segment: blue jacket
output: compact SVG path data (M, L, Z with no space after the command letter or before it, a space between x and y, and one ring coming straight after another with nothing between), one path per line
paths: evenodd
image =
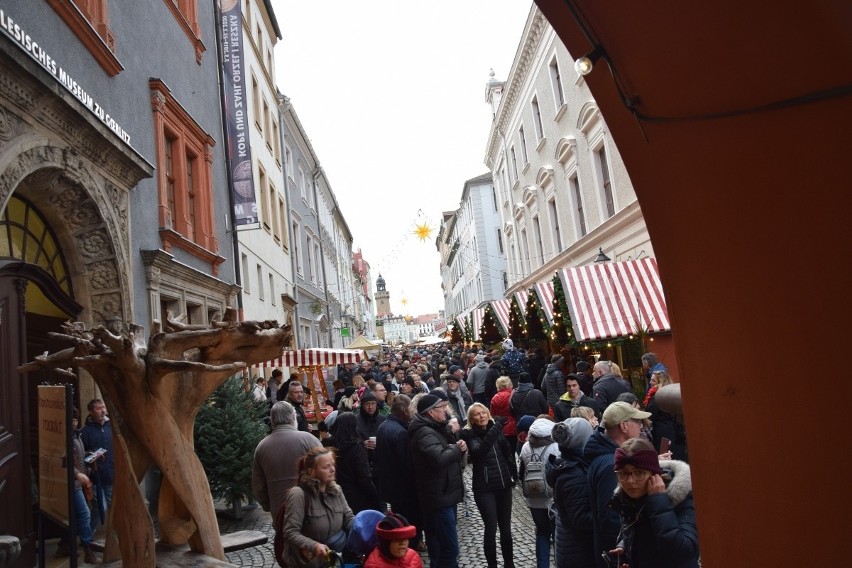
M606 559L600 557L602 553L614 548L618 538L620 521L617 513L609 507L609 503L617 486L617 480L614 470L614 453L618 446L602 432L595 432L588 440L584 448L583 457L588 464L588 471L587 475L590 503L594 533L595 558L598 568L608 568Z
M102 424L98 424L88 417L80 435L85 451L92 452L102 448L107 450L106 454L94 462L90 467L92 483L103 486L112 486L114 481L114 464L113 441L111 424L108 418Z
M555 543L556 566L560 568L566 566L573 568L594 568L596 564L592 525L592 517L589 490L587 482L587 465L580 450L570 450L561 454L561 459L551 455L545 467L547 484L553 487L553 498L557 511Z

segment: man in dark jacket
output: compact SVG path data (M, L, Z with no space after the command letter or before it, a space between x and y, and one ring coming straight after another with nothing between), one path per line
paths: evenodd
M617 541L620 527L619 515L608 506L617 485L617 479L614 469L614 452L626 440L640 436L643 419L650 417L649 413L643 412L624 402L614 402L604 411L602 423L605 433L595 432L588 440L583 451L583 457L588 464L588 471L587 475L594 534L595 556L598 568L608 568L608 563L603 554L614 548Z
M487 406L486 395L486 382L489 368L485 360L485 353L476 354L475 360L477 364L468 371L467 385L472 397L473 401L482 403Z
M572 373L567 376L566 381L567 392L561 396L554 408L554 418L558 423L570 417L573 408L583 406L591 408L600 422L601 418L601 410L595 400L587 396L582 392L577 375Z
M610 361L599 361L594 365L593 375L597 378L593 388L593 397L603 413L610 404L616 401L619 395L629 390L626 382L613 374Z
M423 522L421 510L411 482L416 474L411 459L408 437L408 425L410 421L410 398L405 395L397 395L391 405L391 413L378 429L376 439L376 470L378 474L377 487L381 499L389 503L394 512L403 516L418 529L415 537L410 540L410 544L414 549L422 540Z
M100 399L92 399L87 406L89 414L80 435L87 456L94 453L101 449L107 450L90 464L91 479L95 498L95 507L90 520L91 529L93 533L100 523L105 523L108 509L111 505L113 484L115 475L114 468L113 438L111 425L106 413L105 403Z
M490 401L497 392L496 381L503 373L503 367L501 359L493 359L489 356L486 356L484 360L488 365L488 372L486 376L486 384L485 397L487 402L483 403L490 409Z
M566 386L566 378L561 369L564 360L561 355L557 354L552 357L551 363L547 365L543 382L544 386L542 390L544 391L549 405L552 409L556 405L561 396L567 391Z
M579 378L579 382L581 389L586 396L593 397L593 390L594 378L592 373L590 364L585 361L579 361L576 365L576 371Z
M510 408L510 412L517 420L526 415L535 417L541 414L548 414L549 408L546 400L542 392L533 388L530 375L527 373L523 372L519 374L519 381L518 386L512 394L509 402Z
M292 380L287 384L286 391L279 389L278 393L279 399L290 403L296 412L297 426L298 431L308 432L309 428L306 416L303 408L304 398L304 386L297 380ZM282 399L281 395L282 391L286 393L285 397Z
M418 415L413 418L409 428L409 444L415 471L417 493L424 516L424 525L431 568L458 568L457 504L463 500L464 488L462 476L463 460L467 447L463 440L456 440L455 434L448 429L447 407L449 403L432 394L427 394L419 399L417 406ZM454 429L458 432L458 426L455 422Z

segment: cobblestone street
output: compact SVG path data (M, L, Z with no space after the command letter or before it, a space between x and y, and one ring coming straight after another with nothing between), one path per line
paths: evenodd
M221 532L226 533L241 530L256 530L264 532L269 535L269 542L265 545L227 554L228 561L238 566L249 567L271 567L275 565L272 547L274 534L271 515L259 509L244 512L244 518L239 522L222 513L218 518ZM459 566L463 568L478 568L486 566L482 544L482 520L474 503L470 483L470 467L465 469L466 502L459 506L458 528L460 547ZM519 487L514 489L513 519L514 553L516 567L535 567L535 531L533 522ZM422 553L424 566L428 568L428 554ZM499 534L498 536L498 564L502 567L502 558L499 551Z

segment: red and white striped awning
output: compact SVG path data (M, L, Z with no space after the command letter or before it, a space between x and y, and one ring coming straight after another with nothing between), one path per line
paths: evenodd
M508 334L508 328L510 316L510 300L506 299L499 300L493 300L491 303L492 309L504 334Z
M526 305L528 300L528 290L524 289L515 293L515 297L518 304L520 313L522 317L525 313L526 309Z
M652 333L670 331L670 325L665 298L659 276L656 260L651 257L632 261L598 263L572 268L566 268L559 271L577 341L588 341L632 335L640 328Z
M459 330L462 334L463 335L465 327L465 319L463 315L457 315L456 318L456 322L458 326Z
M367 358L365 352L360 349L307 348L307 349L284 351L281 357L254 365L255 368L266 367L295 367L318 366L330 366L348 363L356 363Z
M554 289L552 280L547 281L535 284L535 290L544 313L547 319L548 326L553 324L553 309Z
M480 329L484 318L485 308L477 308L471 311L471 316L473 331L473 337L474 341L479 341L480 337Z

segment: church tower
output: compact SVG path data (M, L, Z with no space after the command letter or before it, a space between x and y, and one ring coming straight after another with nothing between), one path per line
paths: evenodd
M387 291L385 285L385 281L380 273L376 282L376 291L375 296L377 313L376 314L377 318L380 318L392 315L390 308L389 299L390 294Z

